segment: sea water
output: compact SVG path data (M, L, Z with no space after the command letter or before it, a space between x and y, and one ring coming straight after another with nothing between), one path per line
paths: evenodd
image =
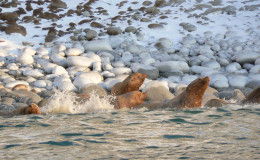
M40 115L30 115L10 117L0 117L0 130L1 134L0 141L0 159L233 159L260 159L260 105L241 106L237 105L220 108L207 108L176 110L172 109L154 110L143 109L137 110L115 110L109 103L110 97L106 99L100 99L96 96L92 95L89 101L82 103L77 103L72 95L62 92L57 92L52 98L49 104L41 109L46 114Z

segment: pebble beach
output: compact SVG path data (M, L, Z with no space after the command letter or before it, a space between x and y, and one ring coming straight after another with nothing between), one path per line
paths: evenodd
M42 114L11 116L0 116L0 159L189 159L259 159L260 138L259 133L259 104L250 104L242 105L241 101L255 88L260 86L260 0L130 0L113 1L105 0L35 0L1 0L0 5L0 112L10 112L34 103L38 105ZM116 83L121 82L128 76L135 72L146 73L146 78L139 90L146 94L146 102L162 102L180 95L191 82L199 77L210 77L210 83L203 97L201 108L179 109L170 108L158 109L115 109L111 102L115 97L110 94L112 88ZM87 101L78 101L78 95L90 95ZM215 103L207 104L211 99L219 99Z
M172 97L177 94L178 89L184 87L198 77L210 76L210 87L217 90L214 96L224 99L231 99L235 89L247 94L254 88L260 85L260 44L259 3L255 1L241 1L224 2L220 0L209 1L205 0L190 1L174 0L108 2L96 0L76 3L68 1L52 0L54 1L14 1L10 2L6 1L1 2L0 29L1 27L0 46L1 73L0 78L2 89L1 94L11 96L2 96L1 110L9 110L33 102L38 103L52 95L54 90L81 93L90 86L102 87L108 94L114 84L121 81L133 72L145 73L148 77L140 89L146 91L150 88L159 87L165 89L165 96L160 99ZM18 84L28 85L28 93L17 93L11 89ZM13 99L17 94L19 98Z

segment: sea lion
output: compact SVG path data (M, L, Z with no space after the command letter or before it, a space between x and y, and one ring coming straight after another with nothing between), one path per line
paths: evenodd
M18 90L25 90L29 91L29 87L26 85L22 84L19 84L15 85L12 89L13 91Z
M116 95L120 95L133 91L138 91L140 86L142 85L146 77L146 74L142 73L134 73L130 75L129 75L124 81L117 83L112 87L111 91L111 95L118 96Z
M260 87L258 87L256 88L246 96L244 100L243 99L241 103L243 104L254 103L260 104Z
M139 91L133 91L117 96L114 102L113 103L115 109L129 108L130 109L134 108L134 107L143 103L146 97L146 93L143 93Z
M0 112L0 115L5 116L11 116L20 115L35 114L41 114L40 108L34 103L32 103L28 106L19 108L11 112Z
M202 99L203 96L209 84L210 79L209 77L205 77L205 78L200 77L190 83L182 93L174 98L170 100L166 100L161 102L149 102L149 101L135 107L133 108L140 108L144 107L149 109L166 108L190 108L201 107Z

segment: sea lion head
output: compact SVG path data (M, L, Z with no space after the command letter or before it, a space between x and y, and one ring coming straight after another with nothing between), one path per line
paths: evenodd
M133 91L139 90L139 88L143 83L146 77L146 74L145 73L141 73L135 72L137 73L133 73L132 76L131 74L127 80L128 81L127 84L127 88L128 92Z
M185 107L190 108L197 107L201 107L202 99L203 96L209 84L210 80L210 78L208 77L200 77L190 83L187 87L185 91Z
M37 107L39 106L34 103L31 103L27 108L26 106L25 112L24 110L25 114L41 114L40 109L41 108Z

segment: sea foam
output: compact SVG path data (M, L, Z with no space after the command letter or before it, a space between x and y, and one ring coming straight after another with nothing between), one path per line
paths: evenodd
M50 99L47 105L41 108L41 112L49 114L56 113L68 113L72 114L83 113L98 111L103 110L109 110L114 109L114 106L110 103L116 98L112 96L106 96L101 98L94 92L92 92L89 99L82 101L78 101L77 98L78 98L75 94L75 93L64 91L55 90L55 92L51 98Z

